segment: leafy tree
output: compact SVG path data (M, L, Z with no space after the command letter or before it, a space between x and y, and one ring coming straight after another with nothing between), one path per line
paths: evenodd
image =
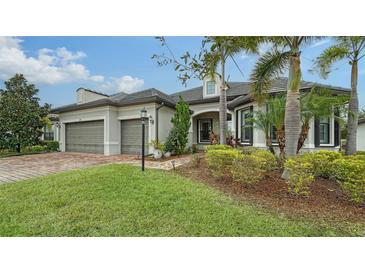
M181 57L179 62L174 56L163 37L158 37L164 47L165 46L169 51L170 57L163 55L155 55L151 58L157 59L159 65L173 64L175 69L179 74L178 78L185 84L189 79L194 78L202 80L208 76L215 80L217 75L220 80L220 93L219 110L220 128L219 135L221 144L225 144L226 140L227 122L227 106L226 91L228 90L226 72L226 63L229 57L233 60L235 54L243 51L247 53L256 53L259 39L259 37L247 37L215 36L213 37L206 37L202 43L202 48L199 54L192 56L188 51Z
M5 148L16 148L19 153L21 148L19 147L37 144L42 133L42 129L46 123L47 119L46 118L49 111L49 105L39 106L39 97L36 97L38 90L33 84L29 84L23 75L17 74L6 82L5 80L5 89L0 89L0 147Z
M189 105L185 102L181 96L180 97L179 101L176 106L176 111L174 115L171 120L173 127L170 132L166 142L165 146L169 148L173 148L178 155L184 153L188 139L189 129L191 125L190 118L190 112Z
M351 93L349 103L347 127L346 155L351 155L356 152L357 140L356 140L358 120L359 105L357 92L358 78L358 63L365 55L365 36L341 36L339 37L335 37L335 44L324 50L322 54L317 59L315 63L319 68L321 76L325 78L329 75L331 67L335 62L346 58L351 66Z

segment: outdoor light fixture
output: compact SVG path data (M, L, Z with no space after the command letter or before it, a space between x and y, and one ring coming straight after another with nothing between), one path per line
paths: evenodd
M144 166L145 158L144 160L145 154L145 123L147 116L147 110L144 108L143 108L140 113L142 128L142 160L142 171L144 171Z

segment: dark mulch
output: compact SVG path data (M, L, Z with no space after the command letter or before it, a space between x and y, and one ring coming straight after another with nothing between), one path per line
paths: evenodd
M337 221L347 221L365 223L365 206L359 206L352 203L336 182L333 182L329 180L321 179L315 181L310 188L311 194L307 197L301 197L291 194L288 190L288 186L284 180L280 178L281 174L279 171L272 172L265 177L261 182L251 185L245 185L240 183L234 182L229 178L217 180L212 177L204 162L202 160L198 167L194 167L187 165L178 168L177 172L187 177L203 182L239 199L250 202L254 204L278 213L292 216Z

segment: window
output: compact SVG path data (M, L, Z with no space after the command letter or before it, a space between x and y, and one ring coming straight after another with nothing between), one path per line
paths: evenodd
M249 109L245 110L242 110L241 113L241 138L240 138L242 143L251 143L252 141L252 123L251 121L247 121L252 117L252 111Z
M54 133L52 129L51 130L47 128L49 127L45 126L44 129L44 140L47 141L53 141L54 139Z
M329 144L330 142L330 119L328 118L321 118L320 121L319 130L320 128L320 144Z
M273 143L277 143L277 128L275 126L271 126L270 132L271 140Z
M208 95L212 95L216 93L216 85L215 81L208 81L206 84L206 94Z

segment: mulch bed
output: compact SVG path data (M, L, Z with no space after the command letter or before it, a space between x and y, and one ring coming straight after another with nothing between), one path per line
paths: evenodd
M190 154L183 154L181 155L175 155L168 157L163 157L159 159L155 159L151 156L144 158L147 160L145 161L160 162L172 161L171 160L187 157L186 156Z
M285 181L281 177L281 172L277 171L269 173L261 182L251 185L245 185L240 183L234 182L229 178L219 180L212 177L203 160L202 160L197 168L187 165L177 168L177 172L184 176L197 180L214 187L236 198L251 202L251 203L281 214L297 217L320 219L331 221L348 221L365 224L365 206L359 206L352 203L336 182L323 179L316 180L310 187L311 194L307 197L302 197L291 194L288 190L288 186Z

